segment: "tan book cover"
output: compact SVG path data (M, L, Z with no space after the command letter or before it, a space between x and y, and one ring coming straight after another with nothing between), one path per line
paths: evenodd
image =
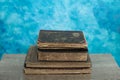
M83 49L87 48L87 45L85 37L82 31L65 31L51 30L40 30L38 41L37 46L39 47L37 48L44 49L63 49L70 48L68 49L72 48L70 49L79 48L83 48Z
M67 49L63 50L38 50L38 60L43 61L87 61L88 53L88 51L79 49L69 50L70 49Z
M75 69L45 69L41 68L43 69L39 68L25 68L24 70L25 74L42 74L40 75L45 74L86 74L91 73L91 68L87 68Z
M38 55L37 50L38 50L36 46L31 46L26 57L25 63L25 67L29 67L44 68L80 68L87 67L85 68L91 67L91 61L89 55L87 61L38 61L37 53Z
M57 74L53 75L32 75L26 74L28 75L23 75L25 76L25 80L91 80L91 74L77 74L73 75L75 74L69 75L71 74L67 75L55 75Z

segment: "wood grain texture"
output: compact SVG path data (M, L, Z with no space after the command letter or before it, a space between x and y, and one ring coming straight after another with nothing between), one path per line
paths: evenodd
M47 69L33 68L25 68L24 70L25 74L53 74L51 75L56 74L63 74L61 75L66 74L86 74L91 73L91 69L89 68L75 69Z
M43 49L57 49L72 48L70 49L75 48L87 48L87 44L83 33L82 31L59 31L55 30L57 31L49 30L40 30L38 41L37 46L38 44L38 48Z
M90 74L86 74L70 75L24 75L23 70L24 66L23 66L26 54L17 54L13 53L15 54L4 54L2 60L0 62L0 80L120 80L120 69L118 65L116 63L114 59L111 54L90 54L91 59L92 63L92 73ZM18 61L15 60L20 60L19 64ZM14 66L17 65L18 65L21 67ZM13 63L14 65L12 65ZM90 76L91 74L91 78Z
M76 68L87 67L91 67L91 61L89 57L88 55L88 60L86 61L73 61L75 62L71 61L67 62L69 61L64 62L66 61L38 61L37 56L37 47L36 46L32 46L32 48L31 46L26 57L25 64L26 67L32 67L47 68Z

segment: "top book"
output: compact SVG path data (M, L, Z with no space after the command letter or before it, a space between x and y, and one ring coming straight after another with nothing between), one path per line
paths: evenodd
M39 49L79 49L84 48L82 49L87 49L87 45L85 37L82 31L65 31L51 30L40 30L38 41L37 45Z

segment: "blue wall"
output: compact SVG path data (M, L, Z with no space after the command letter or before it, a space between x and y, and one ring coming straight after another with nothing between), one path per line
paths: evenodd
M0 54L7 53L26 53L29 47L30 46L36 44L38 33L40 29L59 30L83 30L86 36L89 48L89 52L92 53L99 53L97 54L104 53L111 53L114 57L120 66L120 16L120 0L36 0L38 1L32 0L0 0Z

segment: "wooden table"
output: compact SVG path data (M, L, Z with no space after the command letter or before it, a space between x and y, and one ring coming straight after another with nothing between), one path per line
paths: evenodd
M34 77L34 80L57 80L55 79L60 80L88 80L87 78L83 79L80 75L61 75L63 76L59 75L40 75L42 76L37 75L31 76L32 75L27 75L28 78L26 78L26 77L23 73L23 68L25 67L23 67L26 54L4 54L4 55L1 61L0 62L0 80L27 80L25 79L29 80L33 80ZM91 79L89 80L120 80L120 70L113 58L110 54L90 54L90 55L92 62L92 70ZM86 77L85 75L84 77Z

